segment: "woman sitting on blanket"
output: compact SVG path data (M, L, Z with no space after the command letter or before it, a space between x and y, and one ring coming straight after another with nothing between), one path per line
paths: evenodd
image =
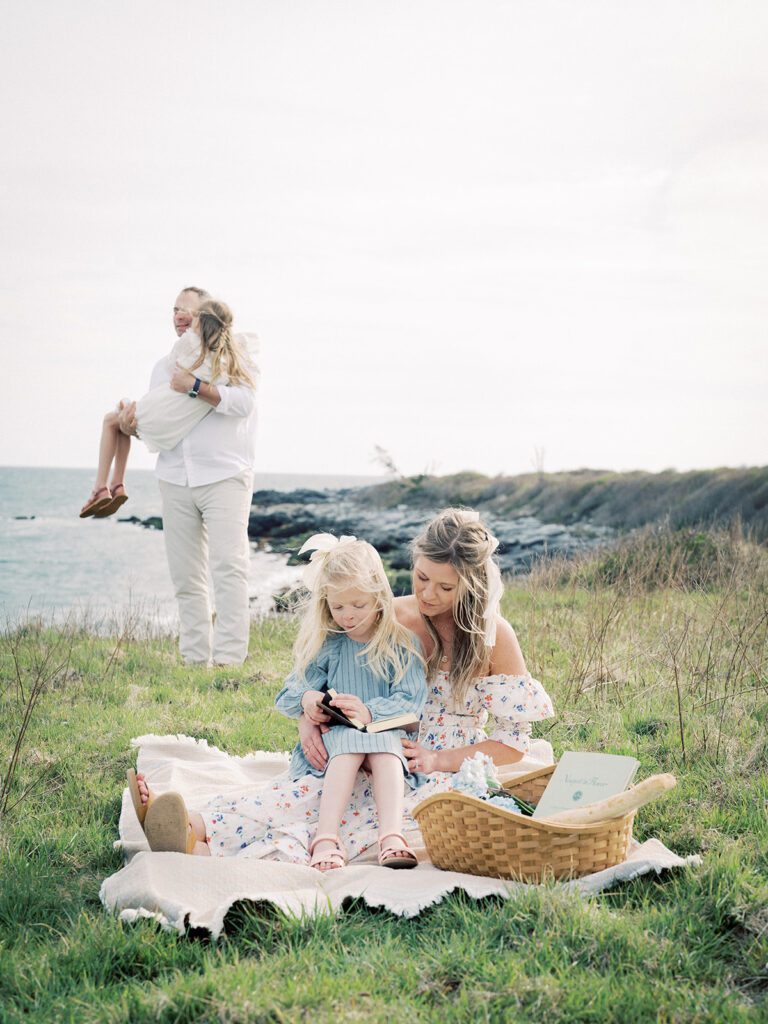
M503 589L498 568L492 557L498 543L474 511L448 508L436 516L413 543L413 595L395 600L396 618L419 638L426 658L428 685L418 742L401 741L410 771L430 776L425 784L406 798L405 830L416 828L407 812L432 793L450 788L451 774L479 749L490 755L497 765L514 765L522 773L552 762L551 746L544 740L530 740L531 723L552 716L552 704L542 685L529 675L513 628L498 613ZM312 774L294 782L285 775L257 786L237 798L213 797L188 818L182 797L173 795L180 820L189 821L196 841L189 852L221 856L232 855L309 863L309 845L315 830L323 779ZM376 814L369 777L360 772L339 830L341 841L353 857L376 843ZM310 764L322 771L328 758L320 728L328 723L319 708L310 708L299 721L300 744ZM131 789L139 818L143 820L149 792L141 774ZM142 747L142 758L152 759L148 747Z

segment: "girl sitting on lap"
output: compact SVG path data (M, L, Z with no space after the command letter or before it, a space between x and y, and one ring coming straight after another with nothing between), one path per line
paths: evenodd
M294 649L295 668L276 700L278 710L297 719L302 713L317 723L326 723L322 700L327 689L339 690L331 705L363 724L409 711L419 718L426 699L425 669L412 636L394 617L392 592L379 555L371 545L345 536L339 540L327 534L310 538L301 551L315 549L304 577L310 594ZM417 859L402 836L404 781L412 788L424 780L409 772L403 752L404 730L369 733L341 724L324 725L323 741L329 758L324 771L312 767L298 744L294 750L289 771L295 781L309 774L325 776L319 811L317 832L310 848L311 865L323 871L344 866L347 858L337 831L351 796L359 769L370 770L379 824L379 863L390 868L415 868Z

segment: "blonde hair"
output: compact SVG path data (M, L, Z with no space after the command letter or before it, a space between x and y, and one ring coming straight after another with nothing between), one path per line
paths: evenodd
M302 618L294 649L294 668L298 678L302 678L308 666L318 654L329 635L343 632L333 619L328 602L329 592L347 587L358 589L376 598L378 619L371 639L358 655L375 675L387 679L393 684L401 681L414 656L421 661L421 655L411 633L396 620L394 612L393 594L378 552L369 543L358 540L344 540L335 548L321 555L322 563L311 592L304 605Z
M233 338L231 329L233 316L229 306L221 300L206 297L196 312L199 326L198 330L201 340L201 353L199 358L191 368L192 371L201 365L207 354L212 354L211 382L222 376L226 376L230 385L244 384L251 387L255 387L255 381L252 373L246 364L245 356L240 346Z
M451 565L457 573L459 581L453 606L454 631L449 678L454 699L463 700L474 678L488 673L491 649L486 642L486 622L484 616L490 598L488 563L499 542L472 509L448 508L441 511L411 543L413 563L420 556L437 563ZM435 677L444 654L443 642L428 617L422 615L428 632L434 643L433 651L426 660L427 676L431 679Z

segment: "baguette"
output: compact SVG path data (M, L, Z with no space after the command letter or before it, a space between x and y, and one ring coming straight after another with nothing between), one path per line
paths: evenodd
M579 825L594 824L607 819L622 816L657 798L676 785L676 777L667 773L649 777L633 787L599 802L571 810L563 811L538 820L546 823L562 825Z

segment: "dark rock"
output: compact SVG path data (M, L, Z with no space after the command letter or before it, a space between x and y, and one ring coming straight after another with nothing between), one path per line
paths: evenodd
M330 500L334 492L320 491L308 489L299 489L287 492L272 490L259 490L254 492L252 498L252 505L261 506L269 506L285 504L303 504L323 502Z
M142 519L134 515L124 517L119 517L117 521L139 525L145 528L150 529L163 530L163 525L162 516L151 516L145 519Z

